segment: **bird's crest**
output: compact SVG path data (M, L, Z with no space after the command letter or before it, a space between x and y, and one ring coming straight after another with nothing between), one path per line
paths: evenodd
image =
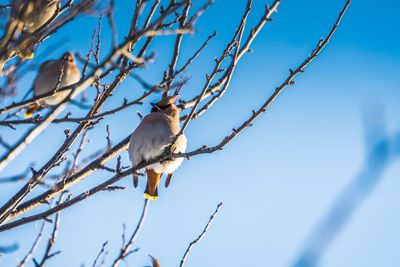
M156 104L161 107L161 106L165 106L173 104L179 99L179 95L175 95L173 96L169 96L165 97L158 102Z

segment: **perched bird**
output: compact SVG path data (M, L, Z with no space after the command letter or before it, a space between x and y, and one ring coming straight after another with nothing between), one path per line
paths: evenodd
M48 22L55 13L57 8L60 4L60 0L14 0L12 4L11 15L15 20L19 20L22 24L22 31L32 33L37 30L47 22Z
M46 23L52 18L60 4L60 0L13 0L11 11L11 15L8 24L6 36L2 40L8 40L14 38L14 35L21 33L21 35L23 42L19 44L20 52L20 56L27 58L33 57L34 37L32 34ZM26 38L31 37L33 38Z
M179 112L174 103L179 96L167 96L157 103L152 103L153 107L150 114L144 117L139 125L131 135L128 153L133 166L145 161L151 160L163 154L166 147L171 144L176 134L180 131L179 120ZM168 159L164 161L151 164L145 168L147 175L147 184L144 196L146 198L154 200L158 198L158 191L157 189L160 178L163 173L168 175L167 179L171 179L173 173L179 166L182 162L184 158L176 158L172 159ZM187 139L182 133L170 150L174 153L185 152ZM136 187L138 183L138 177L134 174L134 186Z
M41 64L33 85L34 96L38 96L52 91L57 88L61 88L67 86L72 85L79 82L81 76L78 67L77 69L75 58L71 52L64 53L60 59L47 61ZM56 94L42 100L38 103L31 104L25 114L25 117L29 117L33 115L34 112L39 110L48 105L55 105L61 102L70 92L70 90L66 90L55 93Z

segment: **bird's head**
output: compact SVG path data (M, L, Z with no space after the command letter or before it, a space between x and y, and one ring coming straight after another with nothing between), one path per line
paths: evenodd
M151 113L152 112L160 112L168 114L174 116L175 114L178 115L178 110L175 104L179 97L179 95L175 95L173 96L169 96L162 98L159 102L155 103L151 103L152 107Z
M67 62L71 63L75 62L75 60L74 56L72 52L67 52L63 54L61 58L64 62Z

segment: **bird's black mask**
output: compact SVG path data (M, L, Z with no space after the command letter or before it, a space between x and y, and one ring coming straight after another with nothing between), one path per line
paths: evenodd
M153 107L152 106L151 113L156 112L162 111L167 109L172 106L171 105L171 104L166 105L164 106L160 106L157 104L151 103Z

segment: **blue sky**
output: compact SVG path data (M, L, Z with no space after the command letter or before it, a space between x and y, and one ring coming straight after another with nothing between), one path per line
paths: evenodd
M219 201L224 203L204 239L194 247L187 260L187 266L290 266L303 247L308 235L323 217L339 194L362 168L366 152L363 119L365 108L372 112L379 107L385 110L388 135L400 131L400 94L398 82L400 64L398 1L354 1L327 47L296 81L296 85L286 89L260 118L222 151L186 160L177 172L168 189L160 188L160 199L150 203L148 216L135 244L140 250L128 258L126 266L141 266L150 264L145 253L155 255L163 266L177 266L188 244L199 235ZM185 132L188 138L188 149L192 150L203 144L216 144L249 116L252 109L259 107L286 78L290 68L294 68L304 60L322 36L326 36L344 4L345 0L299 1L288 0L281 3L272 23L267 24L251 47L255 51L243 57L224 97L200 118L191 122ZM125 222L129 235L136 225L143 203L144 180L137 189L133 189L131 178L127 177L117 184L126 186L127 190L100 193L61 213L60 231L54 248L63 252L51 260L48 266L91 266L103 242L108 241L108 261L114 259L120 249L122 226ZM319 266L399 266L400 255L396 249L400 246L399 163L395 161L386 170L380 182L336 237L322 258ZM184 38L180 64L198 48L207 37L217 29L219 33L185 75L192 78L182 90L182 98L188 98L201 91L205 74L211 70L214 57L220 54L239 23L246 1L216 0L215 4L197 22L198 33ZM42 46L37 53L44 51L53 59L69 49L86 54L97 18L83 17L69 25ZM28 147L1 175L6 176L21 172L21 163L29 162L34 158L39 168L63 141L65 127L74 129L73 123L61 126L51 126ZM87 154L105 145L105 125L109 123L114 144L132 132L138 123L137 110L145 114L150 110L149 104L129 109L107 118L88 137L93 141L88 146ZM28 250L41 224L33 223L0 234L0 240L19 243L21 249L0 259L1 266L12 266ZM150 47L150 51L158 51L155 63L138 73L151 83L159 82L170 59L174 37L162 37ZM110 103L105 105L104 110L117 106L125 96L130 100L143 91L132 78L123 82ZM134 1L117 1L116 18L120 41L128 29ZM110 174L103 172L91 176L70 191L77 194L108 178ZM254 0L247 30L256 23L263 12L265 1ZM2 185L0 201L4 202L21 184ZM103 26L102 57L108 54L110 40L108 26ZM15 141L21 132L2 128L1 135ZM66 36L70 41L55 51L45 49ZM28 88L35 74L31 72L21 82L21 88ZM124 165L130 165L125 151L122 155ZM194 1L194 9L205 1ZM94 89L88 89L88 96L94 95ZM42 253L45 242L36 253Z

